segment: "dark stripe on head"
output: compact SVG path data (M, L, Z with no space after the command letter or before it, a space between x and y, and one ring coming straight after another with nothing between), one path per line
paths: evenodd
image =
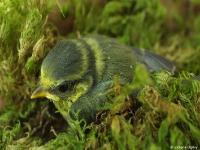
M44 60L42 64L41 73L41 82L44 82L45 85L50 86L52 85L55 86L56 82L60 82L64 80L77 80L82 78L88 69L88 51L84 44L82 42L78 42L78 40L71 40L69 41L62 41L58 42L54 48L50 51Z

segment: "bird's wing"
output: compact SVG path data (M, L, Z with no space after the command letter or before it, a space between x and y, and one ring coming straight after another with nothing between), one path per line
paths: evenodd
M133 49L134 53L139 61L145 64L150 72L155 72L163 70L170 71L168 72L174 73L176 70L176 66L171 62L165 58L163 57L148 51L141 50L136 48Z

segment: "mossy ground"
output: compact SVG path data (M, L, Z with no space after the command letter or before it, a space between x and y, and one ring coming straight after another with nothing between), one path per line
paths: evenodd
M180 0L176 1L170 0L137 0L130 1L126 0L74 0L62 1L32 0L28 1L24 0L1 0L0 5L0 115L0 149L94 149L168 149L177 146L194 146L200 148L200 82L192 79L195 75L200 74L200 4L198 0ZM138 66L136 69L134 82L124 87L120 87L116 80L114 104L108 104L109 111L98 113L97 120L98 121L83 127L79 121L73 121L67 124L53 106L52 103L47 100L34 101L30 100L31 91L36 87L38 79L40 67L42 60L47 53L58 40L62 38L75 38L92 33L97 34L102 34L116 38L119 42L136 47L148 49L168 58L176 64L180 72L173 76L167 72L163 72L152 75L148 74L143 66ZM128 96L137 89L141 89L136 99Z

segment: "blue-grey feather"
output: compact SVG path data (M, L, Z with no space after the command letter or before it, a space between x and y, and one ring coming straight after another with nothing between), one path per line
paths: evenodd
M65 78L70 75L72 75L78 73L82 68L82 63L81 59L82 57L79 49L81 48L76 46L76 44L70 41L61 41L56 44L56 45L49 53L44 60L42 66L42 70L48 73L48 77L50 77L55 80L59 80Z

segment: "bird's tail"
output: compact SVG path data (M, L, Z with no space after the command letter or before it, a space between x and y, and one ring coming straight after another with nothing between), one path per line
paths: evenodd
M200 75L194 77L195 80L199 80L200 82Z
M176 69L176 66L171 62L165 58L163 57L148 51L142 50L135 48L133 50L138 60L146 65L149 71L154 72L160 71L162 70L166 70L172 73L175 73Z

